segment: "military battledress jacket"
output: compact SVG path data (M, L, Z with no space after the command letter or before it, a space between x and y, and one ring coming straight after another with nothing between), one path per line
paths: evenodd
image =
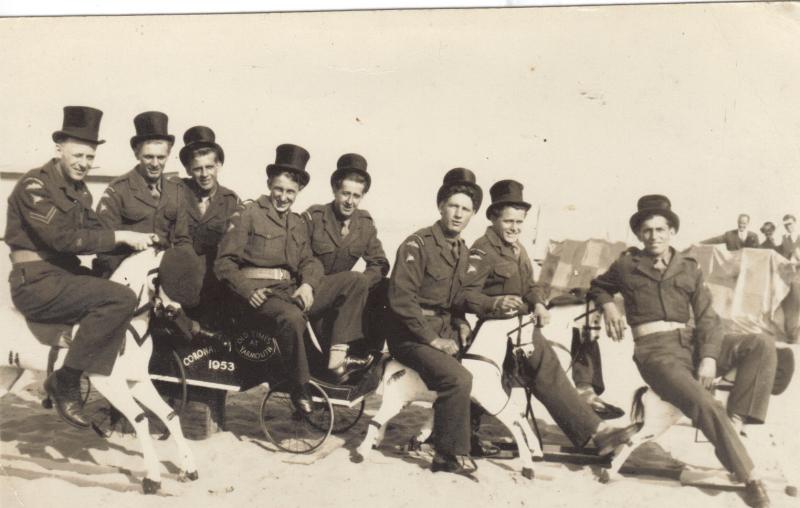
M389 272L389 263L377 234L373 219L367 211L356 209L349 220L349 233L343 238L341 234L342 224L336 217L333 202L326 205L313 205L303 215L309 227L312 251L322 264L326 275L351 270L358 260L363 257L366 263L364 273L371 287L375 286Z
M288 212L282 218L274 208L268 196L263 195L255 201L246 204L241 211L234 213L220 244L214 271L217 277L243 298L247 299L255 289L286 283L282 281L248 278L240 269L247 267L280 268L287 270L292 276L291 284L307 283L314 288L318 287L323 271L321 263L315 258L311 249L307 226L299 214Z
M693 314L694 324L694 341L699 347L700 358L707 357L718 358L723 338L723 332L720 320L712 306L711 294L705 286L702 272L694 258L673 251L671 259L663 276L653 265L653 258L636 248L631 248L622 254L611 266L607 272L592 281L588 296L599 306L611 301L615 293L621 293L624 299L627 322L633 326L658 320L688 323Z

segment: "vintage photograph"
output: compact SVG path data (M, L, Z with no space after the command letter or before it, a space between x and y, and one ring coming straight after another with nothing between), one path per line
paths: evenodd
M711 3L0 18L0 91L6 103L0 127L0 216L3 222L0 267L9 282L0 293L0 500L3 507L116 506L436 507L619 506L667 507L798 506L800 383L793 374L800 336L800 8L796 2Z

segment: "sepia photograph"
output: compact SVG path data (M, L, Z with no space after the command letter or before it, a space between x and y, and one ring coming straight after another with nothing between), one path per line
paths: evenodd
M276 2L272 9L243 5L125 11L9 5L0 12L0 94L6 99L0 129L1 270L8 281L0 295L0 504L3 508L256 506L297 507L733 507L798 507L800 383L794 376L800 331L800 3L786 1L589 5L507 3L371 6Z

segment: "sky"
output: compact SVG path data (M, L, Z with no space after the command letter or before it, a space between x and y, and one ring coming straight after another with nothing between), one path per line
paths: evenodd
M405 236L436 221L435 194L444 173L455 166L472 168L484 189L487 201L464 234L468 241L479 237L487 223L484 211L494 181L511 177L525 184L525 196L534 205L524 238L529 249L539 256L548 240L604 238L636 244L627 226L639 195L662 192L670 198L683 223L676 245L684 246L733 228L740 211L752 215L752 230L768 219L778 223L785 213L800 213L800 6L793 3L518 8L514 9L0 19L0 96L4 97L0 172L22 171L41 165L54 153L50 133L60 127L62 106L80 104L103 109L101 135L108 141L98 151L96 174L118 175L134 167L129 141L136 113L157 109L170 115L170 130L179 140L186 129L199 124L212 126L227 155L220 181L247 199L265 192L265 166L273 160L275 147L286 141L304 146L311 153L308 169L313 178L294 208L330 200L329 177L341 153L359 152L368 159L374 185L362 205L372 214L389 253ZM181 171L177 144L167 171ZM0 191L4 199L11 190L5 180Z

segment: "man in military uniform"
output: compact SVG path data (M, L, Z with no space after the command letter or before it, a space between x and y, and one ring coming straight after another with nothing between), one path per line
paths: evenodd
M380 241L372 218L369 213L358 206L371 187L371 178L368 172L366 159L358 154L344 154L337 160L337 168L329 178L335 199L329 204L311 206L303 215L308 225L312 251L322 264L326 275L348 271L363 257L366 265L362 274L370 290L364 315L364 330L368 343L366 349L381 351L385 340L383 328L388 304L387 298L389 264Z
M167 160L174 142L174 136L168 133L168 118L166 114L154 110L138 114L134 119L136 135L131 138L130 144L138 163L132 170L111 181L97 205L97 214L103 226L110 229L121 229L154 234L156 212L161 202L177 192L179 179L166 178L163 173ZM131 251L125 248L120 248L111 253L98 256L95 262L95 269L100 276L108 277Z
M110 374L124 339L125 331L137 304L136 295L129 289L117 283L91 276L89 270L83 267L76 255L108 252L120 244L139 251L152 244L151 235L101 227L92 208L92 197L83 181L93 164L96 147L104 141L97 138L102 112L93 108L67 105L64 109L63 127L51 136L56 144L57 157L24 175L9 196L5 240L11 251L12 270L9 276L12 300L17 309L30 320L79 325L62 367L47 378L44 386L63 419L76 427L88 427L89 423L82 414L79 385L81 371L104 375Z
M447 172L437 194L437 203L441 217L436 223L413 234L404 240L398 250L389 285L389 305L395 316L389 323L388 340L390 352L400 362L416 370L429 389L439 393L434 405L434 425L433 436L436 452L432 465L432 471L467 472L471 470L463 460L470 450L470 397L472 376L453 356L459 351L458 340L463 339L454 320L465 312L488 313L496 306L496 300L482 294L479 287L467 286L469 253L460 234L481 204L482 192L471 170L456 168Z
M271 321L292 384L291 397L296 407L307 414L312 409L307 387L310 376L304 343L306 313L312 318L336 308L331 325L332 344L346 344L363 338L361 319L368 288L364 278L352 272L342 272L325 276L320 262L313 255L306 225L300 215L293 213L290 209L298 194L308 183L310 176L305 168L310 155L304 148L285 143L277 147L275 163L267 166L267 183L269 192L233 215L219 248L219 253L214 267L216 275L253 308ZM365 366L365 360L346 356L330 370L343 382L352 372Z
M185 132L183 138L184 144L179 153L180 159L190 177L182 181L174 195L163 200L156 216L156 232L165 242L176 246L189 245L201 259L202 273L197 275L202 282L199 294L188 299L178 299L190 318L219 329L226 291L213 273L213 265L216 259L218 246L233 214L241 208L241 203L236 193L219 184L218 177L224 163L225 154L222 147L216 142L213 130L204 126L195 126ZM203 328L195 326L195 334L202 333ZM168 294L173 288L164 287ZM193 281L197 277L187 277Z
M487 209L486 214L491 223L482 237L475 241L470 252L470 271L475 279L474 283L483 289L483 294L502 298L499 309L503 315L527 314L532 313L541 325L545 325L551 320L545 304L545 294L541 287L534 282L532 265L525 249L518 240L530 206L522 197L523 184L513 180L501 180L490 188L492 203ZM535 333L533 340L534 349L524 368L534 394L542 403L559 426L577 447L584 447L592 439L601 456L610 453L618 446L628 441L637 429L635 424L622 429L611 428L597 416L588 403L583 400L568 379L551 345L541 333ZM477 446L473 438L473 450Z
M710 441L720 462L741 481L746 483L746 498L751 506L769 506L769 501L763 483L754 471L754 466L734 426L731 418L749 423L763 423L775 377L777 359L773 339L765 335L724 335L720 321L712 306L710 293L704 285L702 272L694 259L677 252L669 244L679 228L679 218L671 209L670 201L663 195L647 195L638 200L638 211L630 218L630 226L645 249L631 248L612 264L608 271L592 281L589 296L603 310L607 331L614 341L622 339L626 324L612 297L616 293L623 293L627 322L632 326L634 341L634 360L643 379L661 398L679 408ZM736 382L729 396L727 411L712 395L714 379L737 367ZM692 312L695 329L686 328Z

